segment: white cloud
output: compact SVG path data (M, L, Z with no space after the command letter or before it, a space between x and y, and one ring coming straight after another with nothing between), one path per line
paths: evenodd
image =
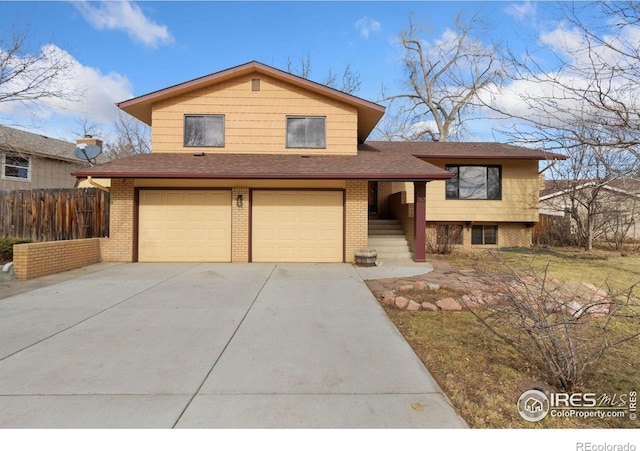
M537 5L533 2L528 0L523 3L513 3L508 5L504 10L505 13L511 16L520 21L529 20L533 19L537 14Z
M122 101L133 97L131 84L126 77L115 72L104 74L95 68L84 66L64 50L54 45L50 44L43 47L42 52L46 57L42 63L44 68L49 58L58 61L64 61L64 65L68 68L64 77L56 80L49 90L64 92L64 96L57 98L42 98L36 101L28 102L6 102L0 103L0 116L11 116L16 120L20 117L47 120L61 116L83 118L96 122L112 122L117 116L119 111L114 102ZM16 80L2 85L9 93L20 89L20 84L27 81Z
M381 23L373 19L365 16L356 21L355 27L365 39L369 38L369 37L372 32L376 32L380 31L381 27Z
M121 1L103 1L99 3L83 1L75 3L76 7L87 21L95 28L99 30L105 29L110 30L123 30L127 32L131 38L147 46L155 48L162 44L168 44L174 41L172 36L165 25L159 25L146 17L140 7L127 0Z

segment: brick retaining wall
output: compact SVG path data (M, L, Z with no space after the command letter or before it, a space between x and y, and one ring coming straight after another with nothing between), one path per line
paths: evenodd
M16 279L25 280L65 271L101 262L100 244L101 238L90 238L85 239L43 242L14 245L14 269Z

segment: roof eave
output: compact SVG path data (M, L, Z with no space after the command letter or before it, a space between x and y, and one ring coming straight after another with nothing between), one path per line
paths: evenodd
M536 156L538 155L529 155L525 156L521 155L473 155L433 154L426 155L424 154L412 154L414 157L422 159L445 159L468 160L535 160L539 161L550 160L564 160L568 158L561 155L557 155L559 158L554 157L552 158L546 155Z
M362 174L337 173L321 174L287 174L283 173L267 174L244 173L238 174L205 174L183 173L116 172L110 173L99 173L88 171L80 171L70 174L78 178L88 177L103 178L129 179L134 178L155 179L159 178L164 179L218 179L222 180L245 179L268 180L371 180L398 181L421 181L446 180L452 177L452 173L422 174L418 175L414 174L378 174L374 173Z

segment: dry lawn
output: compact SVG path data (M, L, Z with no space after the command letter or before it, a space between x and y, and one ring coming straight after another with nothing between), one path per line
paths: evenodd
M491 334L468 312L409 312L391 308L385 308L389 316L443 389L463 418L474 428L640 428L640 422L627 419L599 419L553 418L549 416L539 423L529 423L520 417L515 406L521 391L517 385L524 379L545 380L522 359ZM620 290L640 281L640 257L599 253L586 256L583 252L555 251L534 252L529 250L500 251L499 256L514 267L526 268L531 265L541 271L546 268L550 277L566 280L586 281L602 287L609 283L615 289ZM640 338L635 339L608 353L591 373L581 391L613 395L640 389L640 374L637 370L640 359ZM459 268L474 268L497 270L495 260L486 254L459 254L449 258L443 257ZM638 326L636 321L619 321L615 326L624 330L635 330Z

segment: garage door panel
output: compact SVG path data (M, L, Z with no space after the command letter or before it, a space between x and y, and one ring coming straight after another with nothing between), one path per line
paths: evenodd
M139 200L139 261L231 261L231 191L213 190L193 191L171 190L141 190Z
M343 260L343 195L341 191L255 191L253 195L252 210L252 260L258 262L339 262Z

